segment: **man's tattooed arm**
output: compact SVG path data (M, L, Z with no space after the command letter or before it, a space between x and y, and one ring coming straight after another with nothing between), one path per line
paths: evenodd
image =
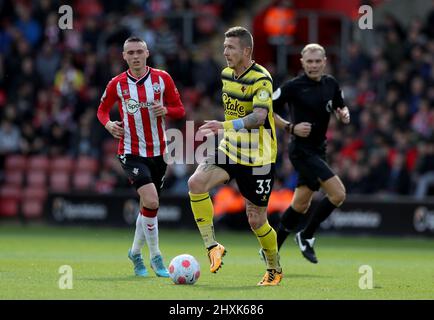
M264 124L268 113L268 109L258 107L253 109L253 112L242 118L244 124L244 128L249 129L259 128L260 126Z

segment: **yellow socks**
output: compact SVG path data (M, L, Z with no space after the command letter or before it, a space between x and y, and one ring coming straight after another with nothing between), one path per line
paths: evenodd
M197 194L193 194L189 192L191 206L195 220L200 232L204 242L205 246L208 248L217 244L214 233L213 220L213 213L214 215L213 205L209 195L209 193Z
M263 250L266 257L267 269L276 269L279 271L281 270L279 261L277 245L277 236L275 231L269 224L267 220L264 225L257 229L253 230Z

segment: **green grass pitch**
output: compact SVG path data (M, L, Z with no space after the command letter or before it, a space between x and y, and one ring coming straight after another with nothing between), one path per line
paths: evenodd
M226 246L228 253L224 259L224 266L215 274L210 273L206 254L198 231L160 229L160 246L168 265L171 258L179 254L188 253L196 257L201 265L201 277L194 286L173 285L170 279L157 278L151 269L149 278L134 277L127 253L132 241L133 229L86 228L82 227L10 226L2 225L0 229L0 299L143 299L147 300L220 299L226 300L307 299L434 299L434 239L362 237L337 237L319 234L316 247L319 264L312 265L302 257L291 236L281 249L281 263L285 275L279 287L256 287L266 269L258 254L258 243L252 232L228 232L217 229L217 240ZM58 285L61 275L58 269L63 265L70 265L73 271L73 288L61 290ZM361 265L369 265L373 271L373 289L359 289L359 280L364 274L358 273ZM150 268L146 245L144 250L145 264Z

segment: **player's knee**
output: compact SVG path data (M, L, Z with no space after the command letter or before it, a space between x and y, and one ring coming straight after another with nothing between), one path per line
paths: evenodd
M206 181L204 181L201 177L197 175L194 175L190 177L188 181L188 187L190 192L194 194L199 194L207 192L209 190L206 190Z
M143 207L153 210L158 209L159 207L159 200L157 199L142 199L141 202Z
M248 218L248 222L252 230L255 230L260 228L264 223L259 217L255 216L249 216Z
M344 201L345 201L346 197L346 193L344 189L342 189L329 196L329 198L330 202L334 204L337 207L341 206Z
M294 202L292 205L293 209L298 212L303 214L307 212L310 206L310 202Z

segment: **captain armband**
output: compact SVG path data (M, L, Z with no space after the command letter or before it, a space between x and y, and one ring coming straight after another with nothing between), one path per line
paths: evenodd
M224 121L223 124L223 126L225 130L229 130L233 129L233 130L237 131L243 128L244 128L244 123L242 119L236 119L234 120Z

